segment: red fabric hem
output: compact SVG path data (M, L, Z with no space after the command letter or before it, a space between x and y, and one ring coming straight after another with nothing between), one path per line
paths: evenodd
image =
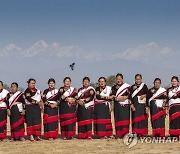
M119 131L118 129L116 132L116 136L122 136L128 133L129 133L129 128L123 128L123 129Z
M11 132L11 137L23 137L24 135L25 129L24 128L22 129L18 132Z
M34 125L36 126L31 126L27 127L27 135L33 135L40 136L41 134L41 125Z
M155 136L159 135L160 137L164 137L165 135L165 128L157 128L152 130L153 136Z
M0 133L0 137L1 139L5 139L7 136L7 131L5 129L3 133Z
M133 128L133 133L134 133L145 136L146 135L148 134L148 128L144 128L140 129L136 128Z
M180 135L180 129L170 129L169 132L170 135Z
M61 136L71 137L75 136L75 131L61 131Z
M94 134L100 137L108 136L112 136L112 131L94 131Z
M58 130L54 130L56 131L52 131L44 132L44 138L58 138Z
M78 138L83 138L81 139L85 138L92 137L92 131L87 131L89 132L81 133L79 131L78 136Z

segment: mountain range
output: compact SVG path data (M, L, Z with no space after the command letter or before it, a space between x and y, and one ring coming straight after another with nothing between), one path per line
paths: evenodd
M169 47L162 47L158 46L156 42L151 42L146 44L142 44L135 47L131 47L124 51L112 52L89 52L76 45L63 46L56 42L51 43L47 43L43 40L39 40L32 45L28 48L23 48L19 47L14 44L9 44L4 47L0 48L0 63L2 67L0 69L1 73L0 80L4 81L5 83L9 84L14 81L17 81L24 89L26 86L26 82L29 77L33 77L37 79L37 86L42 90L47 87L46 83L47 83L48 78L53 77L57 80L57 88L63 85L62 81L65 76L70 76L72 79L72 84L78 88L81 86L83 76L89 76L93 82L97 81L98 77L103 76L108 76L120 72L124 74L125 81L131 84L134 82L134 75L137 73L142 73L144 82L151 86L154 78L159 76L162 80L163 85L168 85L170 82L170 77L174 75L180 76L178 64L180 55L178 51L176 51ZM68 66L73 62L75 62L75 69L73 72Z

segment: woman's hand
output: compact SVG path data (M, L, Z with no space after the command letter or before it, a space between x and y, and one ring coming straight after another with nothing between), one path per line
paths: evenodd
M166 104L167 103L163 102L162 107L164 109L166 109Z
M171 108L167 107L166 110L166 115L169 115L169 109Z
M41 101L37 103L41 109L42 112L44 108L44 104L43 101Z
M141 95L140 98L140 100L142 100L147 96L145 95Z
M23 115L25 115L25 110L22 110L21 115L25 116Z
M70 104L71 104L75 102L75 99L71 97L69 97L65 100Z
M149 114L149 107L145 107L145 113L148 114Z
M134 105L132 104L131 103L130 107L133 112L137 110L136 109Z
M119 102L123 102L129 98L126 96L119 96L118 98L117 96L115 100Z
M11 114L11 113L10 109L7 109L7 115L10 116Z
M113 95L112 96L108 96L107 95L106 100L112 100L116 97Z
M85 101L84 103L84 99L80 99L78 102L79 105L84 105Z
M57 107L57 103L50 103L50 107L52 108L56 108Z

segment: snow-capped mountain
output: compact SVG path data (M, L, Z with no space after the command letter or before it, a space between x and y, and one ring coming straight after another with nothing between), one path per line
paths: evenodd
M174 52L171 48L167 47L161 48L154 42L150 42L150 43L144 45L140 45L134 48L130 48L128 49L124 52L117 53L115 56L116 58L118 57L128 60L135 60L140 61L138 60L144 61L148 61L152 59L152 58L156 58L157 56L158 60L160 58L165 58L173 55L174 53Z
M176 50L176 52L172 49L169 47L159 47L155 42L151 42L149 43L144 45L140 45L136 47L127 49L126 51L117 53L114 55L113 55L112 59L122 59L130 61L140 62L143 64L150 64L148 65L164 68L170 68L176 66L179 62L178 58L180 55Z
M1 49L0 50L0 63L1 67L0 68L1 73L0 80L2 80L9 85L12 82L17 81L23 88L26 87L26 82L29 77L33 77L37 79L38 86L43 89L46 85L48 78L53 77L57 80L58 88L62 83L62 81L65 76L72 76L73 84L78 87L81 85L83 76L89 76L93 82L96 82L99 76L106 76L120 72L124 74L126 80L129 84L133 83L134 78L134 74L141 73L145 82L150 85L152 85L153 79L156 77L160 77L164 85L169 85L170 77L174 75L180 75L179 68L179 53L175 51L169 47L160 47L154 42L127 49L127 50L116 53L115 52L111 53L110 52L105 54L102 52L87 52L75 45L63 46L58 43L47 43L43 40L39 40L30 47L25 49L20 47L18 47L14 44L10 44ZM76 63L74 72L68 67L72 62Z
M54 43L49 44L47 43L43 40L39 40L30 47L26 49L21 49L23 48L18 47L14 44L9 44L0 50L1 57L10 56L18 55L24 57L33 57L38 55L43 56L52 56L63 57L78 56L80 53L81 49L77 46L73 45L65 46L61 46L57 43L54 42Z

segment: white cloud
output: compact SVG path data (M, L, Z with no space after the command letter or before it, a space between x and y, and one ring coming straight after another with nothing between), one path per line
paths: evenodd
M97 60L97 61L102 59L103 56L102 53L95 51L93 52L92 52L84 56L86 57L83 58L88 59L92 59Z

